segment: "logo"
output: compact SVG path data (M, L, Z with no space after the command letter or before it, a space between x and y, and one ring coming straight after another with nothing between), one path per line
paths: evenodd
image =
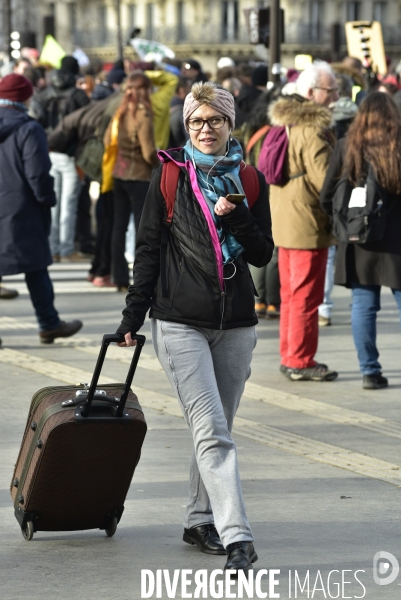
M380 551L375 554L373 561L373 577L376 584L383 586L393 583L399 574L400 567L398 561L394 555L385 551Z

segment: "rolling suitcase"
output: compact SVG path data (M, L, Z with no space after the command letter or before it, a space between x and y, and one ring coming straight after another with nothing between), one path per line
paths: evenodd
M137 342L125 384L106 384L97 389L98 381L109 343L121 341L118 335L104 335L103 341L91 383L72 386L47 387L38 391L33 397L23 438L10 489L14 504L15 514L25 540L31 540L35 531L68 531L98 528L105 530L108 536L113 536L124 509L124 503L140 454L147 427L142 410L130 387L145 339L142 335L132 336Z

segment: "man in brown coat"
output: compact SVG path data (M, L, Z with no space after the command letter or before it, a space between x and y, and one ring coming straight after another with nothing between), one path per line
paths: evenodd
M330 130L331 113L327 106L338 99L337 81L328 63L320 62L311 65L301 74L297 82L297 94L281 98L270 107L270 122L276 126L286 126L289 139L287 163L287 176L285 185L270 185L270 200L274 242L279 248L279 267L281 291L280 344L281 365L280 369L290 380L332 381L338 374L314 359L318 344L318 306L323 301L325 273L327 258L327 249L333 242L329 220L320 207L319 196L323 184L334 142L334 138Z

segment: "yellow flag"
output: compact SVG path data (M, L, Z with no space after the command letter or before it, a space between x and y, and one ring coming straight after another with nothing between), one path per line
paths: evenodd
M63 49L58 43L51 35L47 35L45 39L44 45L40 57L39 61L42 63L47 63L51 65L56 68L60 68L61 63L61 59L67 54Z

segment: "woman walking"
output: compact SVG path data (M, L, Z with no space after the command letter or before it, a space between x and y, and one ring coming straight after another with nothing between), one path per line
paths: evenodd
M209 554L228 554L225 569L248 570L257 559L253 544L253 535L246 516L238 469L236 448L231 433L234 417L250 371L252 352L256 344L254 300L254 290L247 263L261 267L271 260L273 247L267 189L263 175L243 163L240 144L231 136L235 118L234 100L231 94L215 83L196 83L186 98L183 113L185 127L191 137L184 148L158 153L164 163L153 176L139 229L134 269L134 284L129 291L123 319L118 331L125 339L121 346L135 345L130 336L139 330L150 307L152 338L157 356L171 383L193 436L194 450L190 467L190 492L184 520L184 541ZM168 186L170 190L175 177L173 215L169 228L166 219L166 190L163 185L165 169L169 169ZM229 194L243 194L246 187L247 198L237 205L226 198ZM254 176L251 186L243 170Z
M112 236L112 258L111 263L112 279L119 291L127 291L129 283L128 266L125 257L125 238L131 214L134 213L135 228L137 233L153 168L159 165L154 140L152 109L150 101L151 87L151 80L142 72L138 71L130 74L127 79L125 94L118 112L118 152L113 171L114 183L114 216ZM110 143L114 119L112 120L105 134L104 142L107 147Z
M322 207L328 214L332 214L332 200L336 186L341 176L345 175L354 188L367 178L369 167L373 168L374 175L385 203L386 219L384 234L381 240L363 244L339 243L336 264L335 283L352 288L352 330L362 375L364 389L378 389L387 387L389 381L383 376L376 341L376 319L380 306L380 296L381 286L386 286L391 288L401 314L401 122L397 108L390 95L374 92L365 99L348 131L347 136L338 142L333 153L321 195Z

